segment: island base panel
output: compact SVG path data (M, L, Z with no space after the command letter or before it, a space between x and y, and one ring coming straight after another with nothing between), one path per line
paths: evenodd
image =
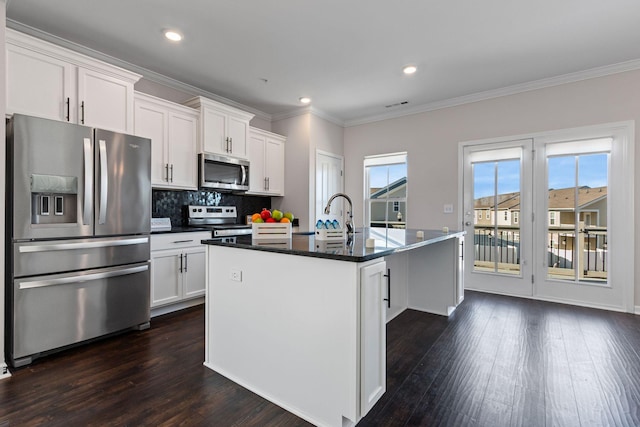
M317 425L335 426L352 425L360 418L360 319L360 270L363 266L377 264L384 266L384 260L376 260L366 263L357 263L208 245L206 358L205 365L295 414ZM381 299L383 282L381 273L376 282L378 289L372 291ZM383 352L386 343L382 340ZM383 310L379 310L381 320Z

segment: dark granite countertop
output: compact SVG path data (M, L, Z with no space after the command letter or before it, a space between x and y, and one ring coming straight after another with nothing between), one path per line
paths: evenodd
M153 231L150 233L154 235L157 234L181 233L188 232L211 232L211 230L203 227L180 226L172 226L171 230L163 231Z
M353 241L349 243L345 240L336 241L316 240L314 235L309 233L293 233L292 239L279 239L263 240L253 239L249 236L238 237L235 243L229 243L212 240L203 240L202 243L212 245L281 253L294 255L314 257L354 262L362 262L390 255L394 253L417 248L464 235L465 231L451 231L447 233L437 230L423 230L424 238L416 238L419 230L413 229L402 230L398 229L367 228L359 230L355 233ZM365 243L368 238L374 238L376 242L375 248L366 248Z

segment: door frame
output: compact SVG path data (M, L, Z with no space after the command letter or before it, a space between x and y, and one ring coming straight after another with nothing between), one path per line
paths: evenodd
M321 157L326 157L335 159L340 161L340 167L341 171L340 180L340 188L337 192L344 192L344 156L339 154L329 152L324 150L316 149L314 169L314 183L313 192L314 196L313 198L314 202L313 206L313 218L310 218L310 230L314 230L318 214L319 199L318 190L318 164ZM342 213L341 217L344 213L343 205L343 201L341 198L335 200L335 206L339 206ZM325 203L319 203L323 205Z
M616 222L618 231L612 237L624 242L623 248L616 256L618 260L616 271L612 276L611 281L615 280L615 286L622 286L621 299L618 305L614 306L589 302L568 300L559 296L539 295L537 285L539 278L534 278L533 289L533 295L529 298L553 302L557 302L616 311L635 312L635 250L634 246L635 230L634 181L635 173L635 121L622 121L587 126L477 140L461 141L458 145L458 207L458 223L460 227L464 227L464 185L463 179L464 171L464 149L469 146L494 144L524 139L533 139L534 151L541 144L551 141L573 140L581 138L595 138L599 135L615 135L616 141L612 150L618 160L612 167L616 167L620 176L631 177L624 188L618 191L622 192L620 198L619 209L626 213ZM537 231L540 218L536 217L533 229ZM540 266L536 265L533 272L537 277ZM533 175L536 182L539 171L534 170ZM534 185L534 201L539 198Z
M535 246L535 236L532 223L533 201L532 189L533 185L533 138L522 138L495 143L466 145L463 147L461 172L462 172L462 203L458 213L461 217L461 228L466 231L470 228L475 230L475 213L472 220L471 213L475 211L474 206L465 206L464 194L465 168L471 159L466 162L467 157L485 158L490 162L509 159L517 157L520 163L520 207L519 217L520 243L519 247L520 265L519 274L508 274L497 272L473 271L467 271L465 275L465 281L478 280L475 284L482 288L473 287L472 289L511 295L529 297L533 295L533 255L532 250ZM475 246L475 237L468 236L464 257L468 260L472 260ZM522 241L531 243L522 246ZM466 222L474 222L467 227ZM468 172L473 172L471 165Z

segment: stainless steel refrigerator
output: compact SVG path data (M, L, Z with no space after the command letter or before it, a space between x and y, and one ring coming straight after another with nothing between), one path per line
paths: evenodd
M15 367L26 365L39 356L94 338L134 327L142 329L149 326L150 312L150 246L151 186L150 182L151 140L78 125L15 114L9 121L7 128L7 214L6 348L9 362Z

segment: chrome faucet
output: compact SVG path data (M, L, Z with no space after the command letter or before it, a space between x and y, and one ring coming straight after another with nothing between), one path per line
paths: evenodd
M346 199L349 205L349 208L347 212L348 217L346 221L345 220L345 225L347 229L347 234L350 235L354 233L353 220L352 202L350 197L343 193L337 193L330 197L324 210L324 214L329 214L332 201L338 197L342 197Z

